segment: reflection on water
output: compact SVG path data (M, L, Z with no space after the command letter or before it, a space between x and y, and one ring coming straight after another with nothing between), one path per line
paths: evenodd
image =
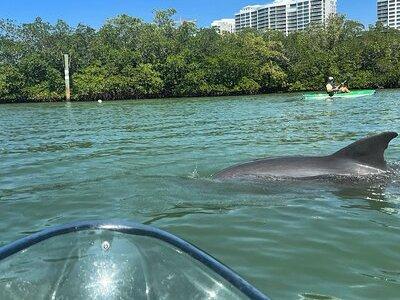
M339 298L328 296L316 294L309 293L306 293L299 295L301 300L339 300Z
M179 203L161 213L153 214L149 215L150 219L143 223L147 225L151 225L156 222L160 220L169 218L174 219L185 217L192 214L207 214L211 215L214 214L216 215L226 213L239 208L239 204L227 204L219 203L221 204L208 203L200 204L202 203L197 204L187 203Z
M385 213L394 214L399 212L400 202L392 202L391 197L387 197L386 186L380 186L376 187L366 187L362 188L358 187L342 189L335 192L335 195L341 198L345 201L352 199L359 199L363 201L357 201L357 203L347 204L342 205L344 208L348 208L363 209L374 210Z
M400 202L400 138L393 140L385 154L394 170L388 181L350 182L313 181L309 182L216 182L210 175L232 164L268 156L305 155L328 155L362 137L384 131L400 131L398 107L399 90L379 91L374 97L330 101L303 101L300 94L194 99L177 99L92 103L62 103L15 105L2 105L0 111L0 245L48 226L84 219L129 219L163 228L190 241L230 266L272 298L285 299L329 297L343 299L364 299L398 299L398 270L400 234L399 206ZM42 258L48 260L60 258L49 253ZM72 257L84 254L76 252Z
M282 206L286 203L282 198L293 195L300 192L306 192L317 197L322 193L330 192L334 196L343 201L340 207L347 208L375 210L380 212L393 214L398 213L400 206L400 198L397 202L387 191L388 186L394 187L395 183L392 177L383 179L381 178L375 182L371 179L367 181L363 180L357 180L355 185L354 182L336 182L319 180L315 181L290 180L258 181L254 182L248 181L215 182L208 180L197 179L195 182L190 182L192 192L205 193L211 189L215 192L220 190L225 191L225 195L235 195L234 199L221 202L209 202L201 201L200 203L190 202L177 203L160 213L153 213L148 216L150 218L144 224L153 224L162 219L170 218L177 219L185 217L192 214L224 214L244 207L251 208L270 208ZM262 203L247 200L251 196L256 196L266 198ZM176 179L176 184L187 185L189 180L183 179ZM237 200L241 198L246 199L242 201Z

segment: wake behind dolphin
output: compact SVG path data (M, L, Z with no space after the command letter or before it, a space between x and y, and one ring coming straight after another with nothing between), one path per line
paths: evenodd
M370 175L380 175L388 170L387 164L384 157L384 153L388 146L391 140L399 135L395 132L385 132L380 134L369 137L359 140L331 155L325 156L298 156L274 158L265 158L230 167L215 174L213 177L220 180L235 179L272 178L312 179L336 176L341 177L362 177Z

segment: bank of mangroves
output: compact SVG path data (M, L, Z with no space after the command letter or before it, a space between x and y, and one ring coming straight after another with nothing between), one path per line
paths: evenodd
M21 24L8 20L0 20L0 102L61 101L65 99L63 53L71 56L71 68L72 100L101 100L202 96L236 95L291 91L322 90L327 76L335 76L338 81L348 80L351 88L400 88L400 31L377 24L366 28L361 24L341 16L333 17L327 26L313 26L306 30L286 35L277 31L260 31L249 29L232 34L219 34L213 28L199 28L191 22L176 23L173 9L155 12L154 19L150 22L126 15L121 15L107 21L99 30L82 24L72 27L62 20L52 24L38 18L33 23Z

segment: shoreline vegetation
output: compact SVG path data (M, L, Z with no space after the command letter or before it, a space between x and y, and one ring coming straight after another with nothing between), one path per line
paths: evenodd
M127 15L121 15L109 20L98 30L81 24L73 28L63 21L51 24L39 18L29 24L18 24L9 20L0 20L0 103L65 101L63 54L69 54L71 58L71 70L72 99L77 101L94 100L112 100L187 97L246 95L284 92L317 91L323 89L327 76L333 76L339 81L348 80L351 89L386 88L400 88L400 31L377 24L366 29L362 24L339 16L332 18L326 27L313 27L287 36L277 31L259 31L247 29L237 33L220 35L212 28L197 28L195 24L187 22L177 25L173 20L175 9L154 12L154 20L149 23Z

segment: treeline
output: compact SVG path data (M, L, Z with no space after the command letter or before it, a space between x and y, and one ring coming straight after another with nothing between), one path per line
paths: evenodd
M53 25L38 18L32 23L20 24L6 20L0 21L0 102L35 101L58 101L64 99L64 79L62 54L67 53L71 56L72 92L73 100L116 99L163 97L236 95L288 91L322 90L327 76L333 75L339 80L348 80L351 88L394 88L400 86L400 31L377 25L366 30L361 23L345 19L341 16L333 18L327 27L315 27L286 36L276 31L266 31L245 30L235 34L220 35L213 29L200 29L190 22L177 26L173 20L174 9L154 13L154 22L148 23L125 14L109 20L99 30L83 25L72 28L62 20Z

